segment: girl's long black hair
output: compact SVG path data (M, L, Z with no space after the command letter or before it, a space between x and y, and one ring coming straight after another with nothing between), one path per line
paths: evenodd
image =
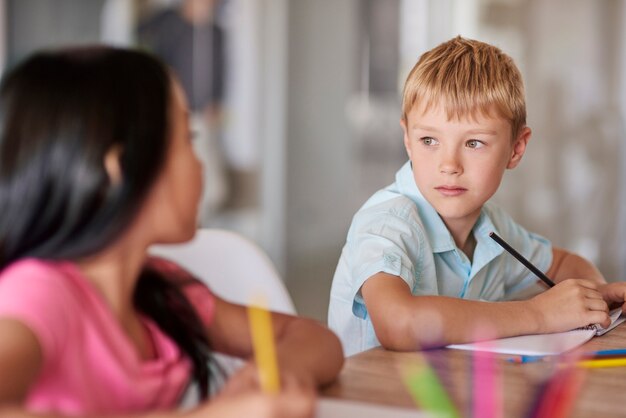
M143 52L99 46L92 46L40 52L27 59L5 76L0 87L0 270L16 260L27 257L55 260L74 260L97 253L118 238L133 221L164 163L169 143L168 107L170 103L171 79L166 67L155 58ZM200 384L202 397L208 396L210 345L201 321L177 284L155 269L147 267L141 273L134 297L137 308L156 322L190 358L194 366L194 379ZM105 154L114 147L120 148L121 182L111 182L104 165Z

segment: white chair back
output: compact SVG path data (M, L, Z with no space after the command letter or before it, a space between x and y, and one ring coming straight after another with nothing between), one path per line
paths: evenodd
M285 286L269 257L253 242L234 232L216 229L199 229L193 240L182 244L152 246L148 251L153 255L165 258L178 264L203 281L215 294L228 301L243 305L251 305L258 296L263 298L267 308L273 311L291 314L295 314L296 310ZM242 360L215 352L215 358L221 369L229 376L244 364ZM191 386L180 404L185 409L195 406L198 401L197 388ZM215 390L221 382L215 382L212 386Z
M256 244L236 233L230 231L215 229L199 229L192 241L183 244L169 245L158 245L150 248L150 254L163 257L175 262L183 267L205 282L214 293L228 301L248 306L258 295L266 299L268 308L274 311L291 314L295 314L296 310L283 282L270 259Z

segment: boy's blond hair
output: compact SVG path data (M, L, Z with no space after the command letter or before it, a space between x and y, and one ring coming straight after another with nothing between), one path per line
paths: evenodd
M424 110L443 102L449 118L475 117L478 112L491 116L493 110L511 123L513 139L517 137L520 131L526 124L526 112L523 82L519 71L511 58L496 47L482 42L457 36L422 55L407 77L403 91L402 118L406 122L408 112L417 104Z

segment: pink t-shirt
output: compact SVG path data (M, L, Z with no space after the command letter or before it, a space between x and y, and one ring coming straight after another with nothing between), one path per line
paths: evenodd
M14 263L0 272L0 317L10 317L23 322L37 336L43 355L42 369L26 400L27 409L34 412L56 412L70 415L87 414L129 413L175 407L189 382L191 373L191 363L170 338L152 321L144 316L142 320L152 340L156 355L154 360L142 360L104 299L89 280L83 276L75 264L68 262L52 262L33 259L25 259ZM205 286L195 284L186 287L185 292L205 323L212 321L215 299ZM173 264L160 262L156 265L172 269Z

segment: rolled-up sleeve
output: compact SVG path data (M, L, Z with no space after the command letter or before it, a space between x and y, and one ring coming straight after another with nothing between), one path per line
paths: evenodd
M373 210L360 212L354 219L349 238L349 256L354 298L353 312L357 317L364 318L367 312L361 294L361 288L364 282L375 274L382 272L400 277L411 290L416 286L416 265L420 263L419 259L420 249L423 245L424 236L419 224L408 217L401 214Z

